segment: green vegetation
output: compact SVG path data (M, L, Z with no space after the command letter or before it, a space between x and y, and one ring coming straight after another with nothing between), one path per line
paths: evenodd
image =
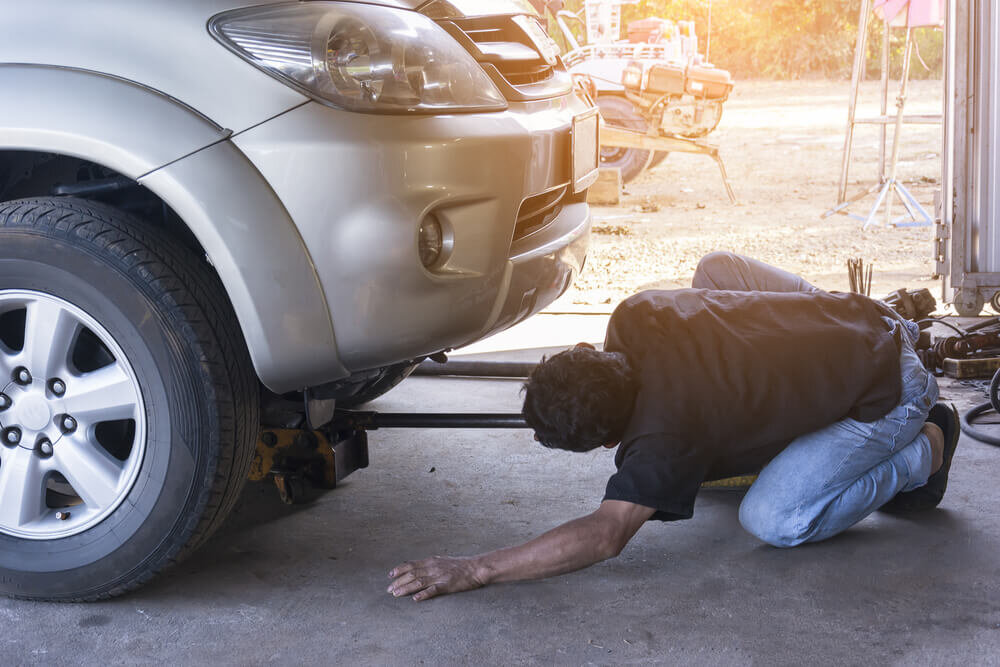
M738 78L756 78L849 77L853 60L860 0L712 0L711 5L711 37L710 60L719 67L730 70ZM709 0L642 0L638 4L623 7L623 24L642 18L654 16L675 20L694 20L699 37L699 49L704 52L708 40ZM924 28L916 31L917 50L928 68L924 68L915 57L911 68L911 78L937 78L941 76L943 35L940 30ZM873 20L870 30L867 63L869 76L877 77L881 53L881 23ZM904 30L894 28L890 43L894 76L898 74L902 58ZM568 0L565 7L573 12L580 9L583 0Z

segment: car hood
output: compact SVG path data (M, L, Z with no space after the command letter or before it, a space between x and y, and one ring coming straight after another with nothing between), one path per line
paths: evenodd
M537 13L528 0L437 0L445 11L454 15L470 17L490 15L513 14L527 14L536 15ZM347 0L354 2L362 2L366 4L374 4L392 7L415 10L425 5L430 4L429 0Z

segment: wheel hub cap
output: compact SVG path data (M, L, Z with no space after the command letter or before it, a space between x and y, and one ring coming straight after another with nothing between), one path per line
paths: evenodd
M41 431L51 424L52 412L47 401L44 397L33 393L20 400L14 402L11 412L11 421L20 425L28 433Z

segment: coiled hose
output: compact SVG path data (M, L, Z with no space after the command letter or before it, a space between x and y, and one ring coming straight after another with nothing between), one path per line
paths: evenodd
M981 442L1000 447L1000 437L986 433L978 429L973 425L973 421L990 410L1000 414L1000 370L999 368L990 381L988 392L989 401L976 406L962 414L960 422L961 430L969 436ZM959 334L959 339L964 339L976 332L1000 323L1000 317L993 317L977 323L966 328L962 328L940 318L926 318L917 322L922 328L934 324L939 324L947 326ZM932 361L937 357L948 356L945 349L940 342L936 347L926 351ZM935 362L940 364L940 359Z
M1000 369L993 376L990 382L988 391L989 401L974 407L961 415L961 428L964 433L981 442L1000 447L1000 437L988 434L974 427L973 420L991 410L1000 415Z

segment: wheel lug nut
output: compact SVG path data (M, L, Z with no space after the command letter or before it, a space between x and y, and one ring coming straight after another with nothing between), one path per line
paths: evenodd
M49 386L50 390L54 395L58 396L62 396L66 390L66 386L64 382L58 378L54 378L49 381Z
M61 420L60 424L63 432L68 434L76 430L77 426L77 422L72 416L68 415L64 415Z
M9 427L3 431L3 439L5 443L12 445L16 445L20 442L22 434L21 429L17 427Z
M11 400L6 394L0 393L0 411L4 411L10 408L12 404Z
M19 384L24 385L29 385L32 381L32 377L29 371L23 367L19 367L13 371L13 380Z
M38 453L45 457L50 457L53 453L53 447L51 441L46 438L43 438L38 441L37 445Z

